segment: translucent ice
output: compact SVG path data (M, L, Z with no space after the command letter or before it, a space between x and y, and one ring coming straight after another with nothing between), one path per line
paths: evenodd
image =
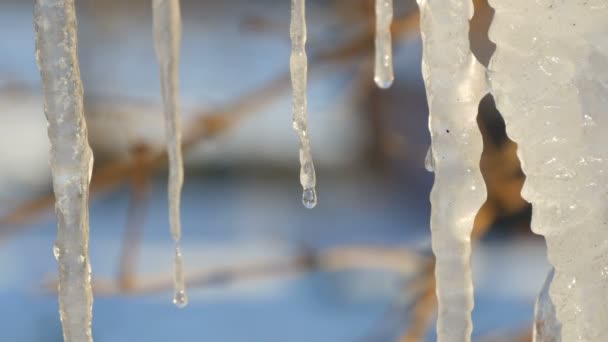
M48 134L51 144L51 156L50 160L55 198L55 206L57 218L57 239L53 249L59 268L59 281L58 290L60 314L65 342L81 342L92 341L91 327L92 305L91 275L88 246L89 242L88 201L93 159L92 151L89 147L87 129L83 109L83 91L78 61L76 16L73 0L34 0L34 21L36 44L36 56L41 75L44 94L44 106L48 124Z
M498 45L489 67L492 90L498 107L505 120L508 135L518 144L518 154L527 178L521 195L533 204L532 229L546 239L549 260L556 270L549 292L561 327L561 341L608 341L608 211L606 206L608 154L607 145L608 109L608 44L605 38L608 34L608 3L604 0L575 1L525 0L509 1L489 0L495 10L495 18L490 30L490 39Z
M168 188L169 206L169 217L171 234L175 244L174 267L174 303L181 308L187 304L183 272L183 264L180 246L181 232L180 205L181 191L183 183L183 160L181 146L181 123L179 101L179 64L181 33L181 21L179 0L153 0L154 33L155 45L161 72L161 85L164 107L165 124L169 162L169 184Z
M449 1L419 0L421 19L421 32L423 40L423 56L422 69L425 82L430 113L429 124L432 140L432 149L427 159L427 168L435 170L435 181L431 194L432 211L431 220L432 245L436 260L435 272L437 281L438 313L437 332L439 342L452 342L469 341L472 329L471 314L473 306L473 288L470 266L470 238L476 214L485 200L486 192L479 165L482 149L482 139L476 120L479 102L487 92L487 86L485 70L471 53L469 45L469 21L473 14L473 4L471 0L453 0Z
M300 145L299 152L299 158L301 167L300 174L300 180L303 190L302 203L307 208L313 208L317 205L316 186L316 178L307 126L307 57L305 47L307 34L305 14L305 0L291 0L291 17L290 34L292 45L290 61L291 80L293 95L293 127L299 138Z

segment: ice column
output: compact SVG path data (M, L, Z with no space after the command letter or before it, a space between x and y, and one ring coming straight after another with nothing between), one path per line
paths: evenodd
M608 43L605 38L608 34L608 2L603 0L568 1L540 0L535 1L521 0L505 1L489 0L496 11L489 38L498 45L490 65L491 86L497 105L505 120L508 134L519 146L518 153L527 178L521 195L533 204L532 230L546 238L549 260L556 270L549 292L561 327L561 340L566 341L608 341L608 212L607 208L608 134Z
M384 89L388 88L392 85L394 78L393 66L392 43L391 33L390 29L393 18L393 0L376 0L375 4L376 24L375 51L375 65L374 69L375 73L374 80L379 87Z
M180 200L183 181L183 162L181 146L181 127L179 101L179 87L178 83L181 34L180 0L153 0L154 40L161 73L161 85L164 108L165 125L167 145L169 160L169 183L168 187L169 217L171 234L175 244L174 259L174 304L180 307L184 307L188 301L185 289L182 255L180 248L181 231L180 212Z
M48 123L48 133L51 144L50 162L55 196L55 206L57 218L57 238L54 248L54 252L59 268L59 280L58 291L60 314L65 342L79 342L92 341L91 329L92 307L91 274L88 249L89 237L88 199L93 160L93 155L88 143L87 131L83 109L83 92L78 61L76 17L73 0L34 0L34 20L36 44L36 56L41 75L44 95L44 108Z
M473 4L471 0L418 0L421 16L421 31L423 42L423 54L422 71L425 82L430 113L429 124L432 141L432 150L428 154L427 166L435 171L435 181L431 194L432 213L431 218L432 245L436 260L436 270L438 306L438 320L437 324L438 342L470 341L472 326L470 315L473 307L473 289L470 266L470 237L475 217L486 196L485 186L479 167L482 145L482 139L476 120L479 102L487 92L487 84L485 70L471 53L469 45L469 20L473 14Z
M316 186L316 178L307 126L307 57L305 49L306 39L307 35L305 13L305 0L291 0L291 18L290 33L292 45L290 60L291 79L293 95L292 105L293 109L293 127L299 138L299 158L301 167L300 174L300 182L303 188L302 202L305 207L310 209L315 207L317 203Z

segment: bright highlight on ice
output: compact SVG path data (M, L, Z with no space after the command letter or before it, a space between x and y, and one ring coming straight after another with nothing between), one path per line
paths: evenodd
M83 91L78 60L76 16L73 0L34 0L34 21L37 61L40 71L44 93L45 113L48 123L48 133L51 144L51 156L50 160L55 198L55 207L57 218L57 238L53 251L58 263L59 269L58 298L64 341L69 342L92 342L91 326L92 306L91 273L89 259L89 231L88 208L89 188L93 163L93 155L88 143L87 129L83 109Z
M180 246L181 233L180 206L181 191L183 183L183 160L181 146L181 117L179 103L179 65L181 34L180 0L153 0L153 14L155 47L160 67L162 95L163 99L167 147L169 159L169 183L168 187L169 209L169 218L171 234L175 244L174 261L174 304L179 307L185 307L188 301L185 288L182 256Z

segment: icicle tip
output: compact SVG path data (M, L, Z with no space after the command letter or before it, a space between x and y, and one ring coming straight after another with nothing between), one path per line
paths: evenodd
M317 204L317 196L315 188L311 188L307 188L303 189L302 202L305 208L309 209L313 209Z

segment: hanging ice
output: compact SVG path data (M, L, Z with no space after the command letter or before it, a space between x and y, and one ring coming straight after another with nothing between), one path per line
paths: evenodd
M375 73L374 79L376 84L381 88L387 89L392 85L394 78L393 67L392 44L391 32L390 30L393 17L393 0L375 0L376 27L375 48L375 65L374 69Z
M307 96L306 92L307 84L307 57L305 49L306 37L305 0L291 0L291 18L290 33L292 44L292 48L290 60L290 66L293 97L293 127L298 135L300 143L299 156L301 168L300 173L300 181L303 188L302 202L305 207L310 209L315 207L317 203L316 186L316 178L307 126Z
M561 342L560 334L561 330L560 324L556 317L555 307L550 297L549 292L550 285L554 277L555 270L551 269L547 276L544 284L535 304L535 318L533 328L533 340L536 342Z
M479 165L482 148L482 138L476 122L479 102L487 92L485 70L472 55L469 45L469 20L473 14L473 4L471 0L453 0L447 1L419 0L423 46L423 56L422 69L426 87L430 114L429 124L432 140L432 152L430 156L435 171L435 182L431 193L432 213L431 221L432 245L436 260L436 270L438 309L437 333L439 342L470 341L472 326L470 315L473 307L473 289L470 266L470 240L474 219L486 196L485 185L480 172Z
M496 14L490 32L490 38L498 45L490 65L491 84L498 108L504 117L508 134L518 145L518 154L527 178L521 195L533 204L532 230L545 236L549 260L555 268L555 275L549 291L561 327L561 341L608 341L608 211L606 205L608 154L608 118L606 111L608 107L608 2L604 0L572 1L528 0L507 1L490 0Z
M92 307L91 274L88 249L89 237L88 207L89 189L93 160L93 155L88 143L87 131L83 109L83 92L78 61L76 17L73 0L35 0L34 5L34 21L36 44L36 56L41 75L44 94L45 112L48 122L48 133L51 144L51 164L57 221L57 239L53 250L59 266L59 281L58 290L60 314L65 342L79 342L92 341L91 329Z
M179 87L178 83L180 46L181 40L181 24L179 0L153 0L153 15L155 47L160 66L162 95L164 106L165 125L169 160L169 184L168 188L169 206L169 217L171 234L175 244L174 261L174 304L180 307L184 307L188 301L185 289L182 255L180 248L181 229L180 214L180 200L183 181L183 161L181 147L181 127L179 101Z

